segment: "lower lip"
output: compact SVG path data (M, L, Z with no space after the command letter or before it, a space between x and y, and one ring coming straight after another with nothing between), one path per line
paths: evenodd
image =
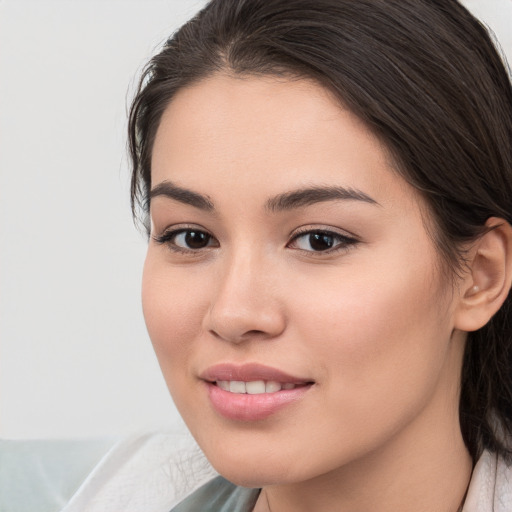
M283 408L296 402L302 398L310 389L313 386L310 384L289 390L281 390L273 393L251 394L240 394L228 392L209 382L206 383L210 400L215 410L224 417L232 420L250 422L257 421L265 419L274 414Z

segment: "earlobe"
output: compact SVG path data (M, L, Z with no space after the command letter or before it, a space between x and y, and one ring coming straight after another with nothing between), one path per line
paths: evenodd
M500 308L510 292L512 280L512 227L505 220L493 217L486 222L487 232L474 243L470 250L470 257L467 263L468 271L461 284L460 293L460 299L455 316L455 328L468 332L477 330L484 326Z

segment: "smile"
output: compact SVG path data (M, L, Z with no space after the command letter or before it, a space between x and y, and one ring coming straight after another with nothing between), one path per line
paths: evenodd
M221 381L216 381L215 384L224 391L237 394L250 394L252 395L278 392L282 390L291 390L300 385L298 384L287 382L283 383L275 381L269 381L257 380L248 382L232 380L232 381L223 380Z
M300 402L315 386L315 382L308 378L293 376L275 368L255 363L249 363L242 365L223 363L211 367L200 374L200 379L205 383L205 390L211 406L216 413L229 420L247 422L261 421L273 416L280 411Z
M229 363L221 363L211 366L199 374L199 378L205 381L216 384L222 389L236 393L250 393L248 394L270 393L279 391L283 389L293 389L293 386L304 385L312 382L313 379L291 375L279 369L257 363L247 363L240 365ZM230 385L228 390L226 383Z
M288 389L284 389L284 384L273 381L271 385L279 386L281 389L269 392L261 390L268 384L264 381L216 381L218 382L205 382L207 394L210 404L216 412L228 420L246 422L261 421L273 416L280 411L292 407L303 399L314 386L313 383L294 384L286 383ZM224 385L229 385L230 390L221 388L220 382ZM262 391L254 393L253 383L256 382L256 391ZM249 392L252 387L253 393Z

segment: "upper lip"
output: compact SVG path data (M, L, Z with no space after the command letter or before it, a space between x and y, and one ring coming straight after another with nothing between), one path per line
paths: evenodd
M239 381L248 382L261 380L266 381L274 381L284 383L302 384L312 382L310 379L293 376L275 368L257 363L250 363L239 365L228 363L221 363L210 367L200 374L200 378L206 381L214 382L219 381Z

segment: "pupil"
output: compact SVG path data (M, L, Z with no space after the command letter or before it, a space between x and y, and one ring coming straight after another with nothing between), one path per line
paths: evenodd
M320 233L315 233L310 235L310 244L313 250L317 251L321 251L326 250L332 248L333 244L334 244L333 237L329 235Z
M185 239L186 243L190 248L194 249L198 249L203 248L207 246L209 241L209 237L206 233L193 231L186 232Z

